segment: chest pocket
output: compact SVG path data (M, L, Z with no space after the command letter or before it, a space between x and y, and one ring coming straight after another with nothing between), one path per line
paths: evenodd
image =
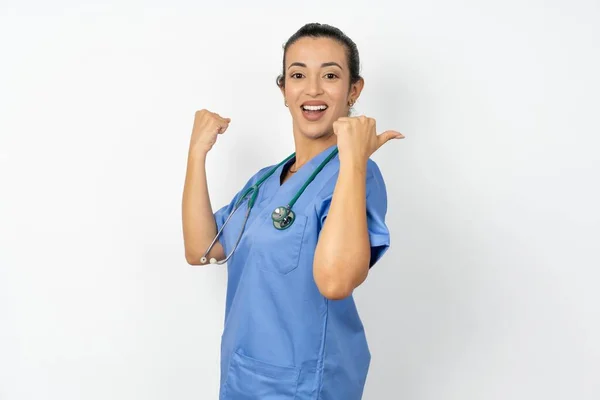
M295 220L289 228L283 230L279 230L274 227L270 215L261 223L260 229L253 232L254 238L251 252L255 253L257 267L264 270L284 275L290 273L298 267L299 260L303 245L308 217L297 214Z

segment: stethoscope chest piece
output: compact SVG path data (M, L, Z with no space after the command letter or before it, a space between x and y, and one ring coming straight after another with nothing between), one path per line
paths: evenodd
M272 214L272 218L274 227L279 230L284 230L291 226L295 219L295 215L291 208L282 206L275 209Z

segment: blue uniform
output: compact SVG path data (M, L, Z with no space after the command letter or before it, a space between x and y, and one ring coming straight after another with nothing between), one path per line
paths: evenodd
M307 188L293 207L296 219L289 229L279 230L272 225L271 214L276 207L287 205L313 172L332 150L333 146L318 154L281 185L282 166L261 185L256 202L250 213L244 234L236 250L227 263L228 279L224 328L221 346L220 400L361 400L371 357L362 323L352 296L332 302L320 293L313 277L313 259L320 231L327 216L339 171L339 155L334 157ZM368 227L371 246L371 266L386 252L390 243L389 231L385 223L387 204L386 186L376 162L369 160L367 166L367 207ZM226 226L219 240L228 255L235 244L249 203L245 200ZM214 213L219 230L241 194L274 166L269 166L257 172L231 202Z

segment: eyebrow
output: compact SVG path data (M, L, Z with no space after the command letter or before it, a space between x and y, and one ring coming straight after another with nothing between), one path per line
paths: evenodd
M326 62L321 64L321 68L327 67L330 66L336 66L343 70L343 69L338 63L334 62ZM295 62L291 64L290 65L288 68L289 69L294 66L297 66L306 68L308 66L304 63L299 62Z

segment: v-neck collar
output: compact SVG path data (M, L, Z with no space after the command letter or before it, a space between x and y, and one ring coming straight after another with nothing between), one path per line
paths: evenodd
M291 168L295 160L295 156L289 160L289 161L284 164L281 170L281 172L279 176L280 177L279 182L280 187L283 184L282 181L283 178ZM293 176L297 171L290 175Z
M300 168L289 178L281 185L281 174L286 164L279 165L277 169L262 184L260 190L263 191L262 199L259 204L270 205L273 201L282 202L290 202L310 176L333 150L337 145L332 145L316 155ZM328 165L334 162L336 157L340 157L338 153L330 161ZM289 162L293 162L296 157L292 157ZM278 205L284 205L283 203Z

